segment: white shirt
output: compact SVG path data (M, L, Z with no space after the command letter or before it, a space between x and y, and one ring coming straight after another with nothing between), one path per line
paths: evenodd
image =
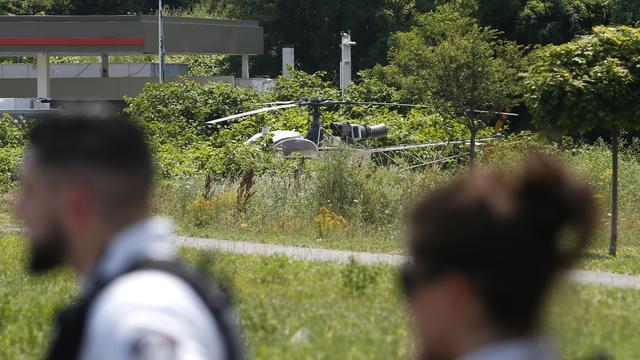
M84 338L80 353L80 359L98 360L103 359L222 359L224 355L223 341L218 327L205 304L191 287L173 275L158 270L141 270L121 276L103 290L88 311ZM177 258L177 251L172 240L171 223L165 219L151 218L129 226L115 236L97 265L84 280L83 289L85 293L91 290L99 279L107 279L125 270L139 260L171 260Z
M547 341L543 339L532 338L530 339L520 339L510 340L489 345L481 348L463 356L458 360L553 360L557 358L554 347Z

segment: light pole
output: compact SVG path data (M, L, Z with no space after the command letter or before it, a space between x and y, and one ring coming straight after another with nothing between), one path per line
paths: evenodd
M164 83L164 65L165 59L164 42L163 19L163 7L162 0L157 1L159 5L158 20L159 42L159 64L158 75L159 83Z
M350 32L341 32L341 42L340 46L342 50L341 54L342 53L340 65L340 88L343 93L351 82L352 75L351 72L351 47L357 44L351 40L351 36Z

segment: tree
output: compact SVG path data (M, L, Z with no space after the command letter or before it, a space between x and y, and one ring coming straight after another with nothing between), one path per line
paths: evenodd
M515 32L517 40L522 43L531 44L560 44L571 40L577 35L582 35L590 33L592 28L597 25L608 25L611 21L611 15L613 11L611 0L528 0L517 18Z
M640 1L634 0L613 0L614 12L613 19L615 23L620 24L634 25L634 23L640 22Z
M483 26L488 26L494 28L503 32L506 38L511 39L515 38L515 27L516 21L521 10L522 10L523 4L527 0L478 0L478 21Z
M158 7L158 0L95 0L67 0L71 2L70 13L76 15L114 15L137 14L151 14L156 12ZM171 8L185 8L199 1L179 0L163 0L164 5Z
M0 15L35 15L46 14L51 12L56 13L65 14L69 6L69 0L0 0Z
M340 40L340 32L350 30L357 45L354 49L353 60L354 73L359 69L367 68L379 63L385 63L388 46L388 40L391 33L405 30L411 25L415 14L423 7L429 7L429 1L403 0L334 0L314 1L290 0L210 0L209 12L223 17L257 20L264 29L265 54L254 59L252 66L254 73L275 76L281 73L281 48L285 45L293 45L296 49L296 67L306 72L328 71L335 74L338 69L340 54L338 47Z
M526 79L526 102L534 117L534 124L549 131L560 133L585 132L599 127L611 130L612 156L611 200L611 232L609 253L615 256L617 251L618 191L618 159L619 135L621 130L640 129L640 46L640 29L622 26L616 28L596 27L592 35L581 37L569 43L540 49L536 55L536 60L529 70Z
M387 74L401 90L407 100L422 103L432 103L444 114L450 114L464 124L471 134L469 163L473 167L475 160L475 144L478 133L494 115L489 113L500 111L507 106L515 105L519 100L521 93L518 80L518 74L523 63L522 49L513 43L499 40L497 31L478 26L474 19L461 15L455 7L441 6L436 11L422 16L418 21L418 25L408 32L397 34L390 52ZM474 111L481 110L490 112L484 114Z

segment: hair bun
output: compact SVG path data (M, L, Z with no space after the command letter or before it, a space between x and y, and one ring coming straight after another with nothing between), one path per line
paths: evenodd
M594 205L592 193L588 187L580 182L567 172L559 162L547 156L538 154L529 157L525 162L522 173L515 185L515 195L518 200L519 218L522 226L535 234L534 241L546 241L557 250L558 258L558 265L563 265L575 258L580 250L585 247L592 231L594 214ZM568 228L576 235L572 244L568 246L561 246L560 242L566 240L563 231ZM540 246L545 244L536 244Z

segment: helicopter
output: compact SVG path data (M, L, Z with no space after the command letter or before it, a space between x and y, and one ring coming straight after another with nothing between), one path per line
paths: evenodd
M387 136L389 130L385 123L373 125L364 125L347 122L334 122L329 125L331 133L323 127L322 114L324 108L336 106L374 106L404 108L428 108L424 105L401 103L352 101L348 100L318 99L304 99L296 101L279 101L261 104L262 108L232 115L209 121L206 123L212 125L269 112L299 107L308 107L312 119L305 137L299 132L291 130L271 130L264 128L245 142L245 144L256 144L263 136L271 135L272 147L279 150L285 158L317 158L322 151L328 151L336 149L342 143L353 145L359 144L368 139L379 139ZM354 150L370 158L372 154L402 151L413 149L468 144L470 140L458 140L454 141L440 141L372 148L358 145ZM479 113L499 115L501 118L519 115L511 112L495 112L480 110L473 111ZM477 145L483 145L494 139L501 138L499 133L495 135L477 139Z

